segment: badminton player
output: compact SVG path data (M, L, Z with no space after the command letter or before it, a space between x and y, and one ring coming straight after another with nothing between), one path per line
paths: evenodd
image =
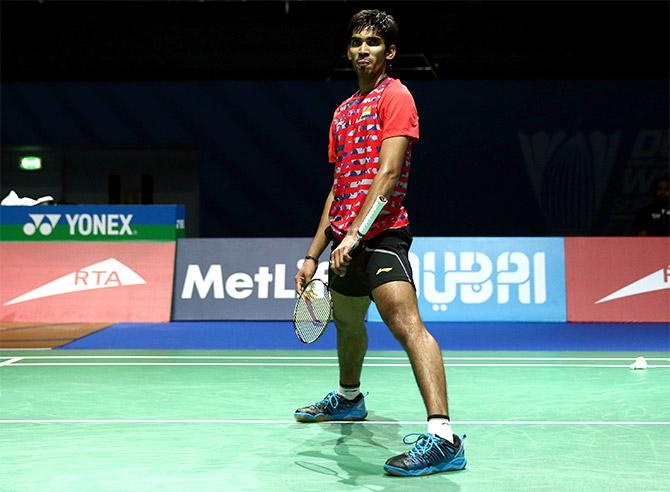
M295 419L301 422L344 421L364 420L367 415L364 397L360 390L362 366L368 343L364 319L372 298L386 325L407 352L428 416L426 433L418 433L412 449L386 461L384 468L389 474L411 476L465 468L466 461L461 440L450 428L442 353L436 341L426 329L420 317L408 254L412 240L407 212L403 206L403 199L407 191L412 147L419 137L418 115L412 95L400 81L388 76L387 69L396 55L397 26L392 16L377 10L362 10L350 20L347 54L357 75L359 90L336 108L330 128L328 160L334 165L334 182L325 202L316 234L307 252L304 263L295 276L297 292L314 276L320 255L332 241L329 277L338 342L339 388L318 402L296 410ZM360 237L357 230L378 195L384 195L388 201L366 236Z

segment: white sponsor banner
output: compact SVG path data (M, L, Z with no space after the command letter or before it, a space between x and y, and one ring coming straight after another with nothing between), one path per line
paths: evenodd
M311 239L304 238L232 238L228 239L183 239L178 241L176 276L173 309L173 320L291 320L295 300L294 277L305 256ZM317 275L327 279L327 254L324 253Z

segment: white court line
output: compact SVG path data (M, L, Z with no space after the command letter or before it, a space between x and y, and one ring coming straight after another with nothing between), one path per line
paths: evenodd
M0 348L0 352L23 351L46 351L53 350L49 347L39 348L8 348L4 347L6 348Z
M13 364L5 367L72 366L192 366L244 366L267 367L338 367L338 363L310 363L258 362L176 362L172 363L166 362L83 362L58 362L54 363L25 363ZM506 364L486 363L445 363L444 367L547 367L570 368L583 367L594 368L629 368L628 364L540 364L534 363L518 364L510 363ZM364 367L411 367L410 363L398 364L391 364L377 363L375 364L363 364ZM670 368L670 363L660 365L648 365L648 369L661 368Z
M23 359L20 357L16 357L2 362L0 362L0 367L3 366L9 366L14 363L19 361Z
M307 360L337 360L337 356L222 356L177 356L169 355L165 356L157 355L72 355L45 356L25 356L21 358L38 360L45 359L135 359L196 360ZM634 361L636 357L443 357L443 360L459 360L516 361ZM371 356L364 359L369 360L407 361L408 357L393 357ZM670 362L670 358L647 358L645 360Z
M2 419L0 424L276 424L283 425L287 424L306 425L293 420L266 420L244 419ZM512 421L498 420L464 420L460 421L452 421L453 424L468 425L670 425L670 421L550 421L516 420ZM318 425L331 424L347 425L351 424L386 425L425 425L425 420L415 421L372 421L328 422L323 422Z

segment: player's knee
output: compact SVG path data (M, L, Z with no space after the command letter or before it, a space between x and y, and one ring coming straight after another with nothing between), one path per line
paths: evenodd
M363 306L354 305L344 306L345 307L337 305L333 311L333 319L339 331L343 331L348 332L364 330L365 326L364 322L367 309L367 305Z
M365 331L365 313L361 312L357 309L334 309L333 317L337 330L341 335L350 336L356 336L360 335L361 331Z
M399 312L395 312L389 314L384 320L394 337L405 347L412 344L413 340L417 337L421 335L423 330L424 330L423 325L419 317L413 314Z
M358 338L366 333L366 329L365 324L363 320L355 320L338 318L337 316L334 316L334 320L338 333L342 336L349 338Z

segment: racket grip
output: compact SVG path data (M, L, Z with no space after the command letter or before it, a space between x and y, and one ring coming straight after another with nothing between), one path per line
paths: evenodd
M387 203L387 199L384 195L379 195L375 200L372 207L368 212L360 226L357 233L359 238L360 239L366 235L372 225L383 208Z

